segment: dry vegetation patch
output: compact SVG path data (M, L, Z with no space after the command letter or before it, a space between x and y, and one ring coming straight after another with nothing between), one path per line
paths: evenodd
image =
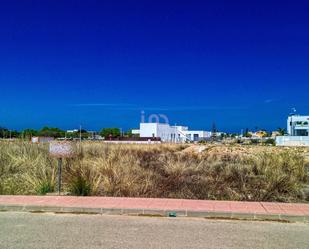
M155 197L229 200L302 202L309 201L308 185L309 181L309 175L308 148L281 148L266 146L216 145L204 145L202 149L197 146L191 147L187 145L128 145L106 144L98 142L84 142L79 146L79 152L77 158L65 160L63 172L64 191L74 195L126 196L135 197ZM48 146L18 142L11 143L0 142L0 194L44 194L55 191L56 179L56 161L48 157Z

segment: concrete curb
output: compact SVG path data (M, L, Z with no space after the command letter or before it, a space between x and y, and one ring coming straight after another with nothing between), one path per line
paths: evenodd
M294 222L300 222L309 223L309 216L305 215L294 215L272 214L246 213L222 212L203 211L179 210L151 209L109 208L74 207L47 206L17 205L6 205L0 204L0 212L10 211L15 212L27 212L40 213L49 212L56 213L79 214L88 214L111 215L153 216L156 217L169 217L170 212L175 212L177 217L193 217L213 219L230 219L241 220L264 221Z

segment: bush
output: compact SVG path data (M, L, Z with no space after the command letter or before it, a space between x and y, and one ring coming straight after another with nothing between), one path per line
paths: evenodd
M276 145L275 140L276 139L269 138L267 139L263 142L265 145Z
M52 160L48 157L48 149L46 145L39 145L20 142L16 142L12 143L8 142L0 142L0 194L43 194L54 191L55 181L56 162Z
M187 150L187 145L113 145L96 142L83 142L79 149L78 158L63 161L63 191L68 192L73 195L85 196L90 195L140 197L183 198L196 199L263 201L281 201L285 202L308 201L309 167L303 156L309 151L298 149L289 149L263 146L219 145L210 145L201 153L197 153L192 150ZM56 161L48 157L48 151L46 146L15 142L17 143L0 143L0 194L44 194L55 191L56 175Z

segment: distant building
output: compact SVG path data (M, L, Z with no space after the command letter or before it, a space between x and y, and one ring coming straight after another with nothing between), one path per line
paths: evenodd
M260 130L261 131L257 131L253 133L251 133L253 139L254 138L263 138L268 136L268 133L266 131Z
M287 131L290 136L309 136L309 116L291 115L288 117L287 124Z
M67 130L67 133L76 133L80 131L77 129L73 129L75 130Z
M288 136L277 136L276 139L276 145L279 146L309 146L309 116L294 115L290 115L287 120L287 128Z
M54 138L50 137L32 137L31 140L32 143L48 143L55 140Z
M136 129L132 130L132 134L137 135L138 135L142 138L149 137L155 137L159 138L164 142L174 142L195 141L199 141L209 139L211 136L211 132L207 131L197 130L189 130L188 127L184 126L170 126L169 124L157 123L140 123L140 129Z
M132 135L139 135L140 134L140 130L138 129L132 129L131 131Z

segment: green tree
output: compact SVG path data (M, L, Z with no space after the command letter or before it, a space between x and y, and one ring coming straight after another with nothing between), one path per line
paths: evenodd
M281 136L284 136L286 133L286 129L282 128L278 128L277 131Z
M246 128L245 133L242 135L245 137L252 137L252 134L250 133L248 128Z
M230 134L222 132L220 136L221 136L221 139L225 139L231 136L230 135Z
M20 132L16 131L18 130L13 130L11 131L10 132L10 137L13 138L19 138L20 136Z
M20 134L18 131L14 130L10 130L6 128L2 127L0 127L0 138L18 138Z
M216 140L217 136L217 128L215 122L213 122L212 126L211 137L213 141Z
M132 137L133 136L132 131L132 129L131 129L127 131L126 131L124 135L128 137Z
M82 129L81 131L69 132L67 132L65 136L67 137L65 138L80 138L80 135L82 139L87 139L93 135L91 134L86 130Z
M34 136L38 136L38 131L33 129L26 129L21 132L21 137L24 138L25 138L29 139Z
M1 127L0 128L0 138L4 138L8 137L9 133L9 130L7 128Z
M269 145L275 145L276 143L274 139L270 138L268 138L264 143L264 144Z
M64 137L65 135L65 131L62 130L58 128L55 128L43 127L38 133L39 136L50 137L58 138L60 137Z
M118 128L103 128L100 133L100 135L106 139L107 139L111 136L112 138L119 137L120 135L120 129Z

